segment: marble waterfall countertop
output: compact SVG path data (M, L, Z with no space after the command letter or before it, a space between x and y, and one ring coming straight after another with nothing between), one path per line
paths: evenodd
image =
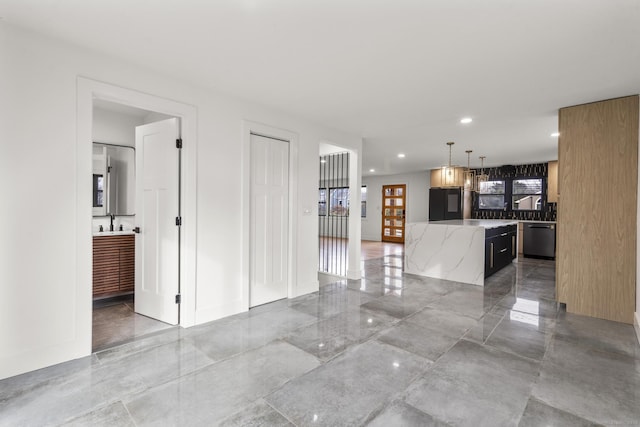
M485 246L485 229L518 224L518 220L448 220L443 221L408 223L405 228L405 272L413 274L484 286Z
M502 226L511 225L516 225L522 221L516 220L501 220L479 219L468 219L464 220L449 220L414 223L417 224L442 225L453 226L478 227L487 228L494 228ZM542 222L540 221L534 221L537 222Z

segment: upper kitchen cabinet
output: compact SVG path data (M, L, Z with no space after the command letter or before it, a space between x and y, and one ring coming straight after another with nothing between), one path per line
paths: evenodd
M635 309L636 275L636 249L639 101L637 95L559 109L558 183L562 196L558 209L557 271L556 278L558 301L565 303L568 312L632 324Z
M454 167L450 169L452 174L454 178L450 179L451 185L445 185L443 174L443 168L433 169L431 170L430 181L430 188L451 187L460 187L464 186L464 168L460 167Z
M430 182L430 187L432 188L436 188L441 187L441 181L442 183L441 176L441 169L433 169L432 171L431 169Z
M549 161L548 164L548 174L547 197L547 203L557 203L559 191L558 190L558 161Z

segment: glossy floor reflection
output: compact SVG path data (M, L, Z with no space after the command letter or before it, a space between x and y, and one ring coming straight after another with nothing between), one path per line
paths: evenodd
M289 300L280 300L245 313L189 329L174 328L96 353L90 357L0 381L0 425L120 425L233 426L258 425L488 426L593 425L637 425L640 421L640 350L632 326L567 314L554 303L554 262L523 259L492 276L483 288L442 280L402 274L402 255L393 252L364 262L365 276L359 281L325 280L320 292Z
M92 350L95 352L131 341L143 336L173 327L163 322L135 313L133 295L113 300L95 301L92 316L93 320L92 325Z

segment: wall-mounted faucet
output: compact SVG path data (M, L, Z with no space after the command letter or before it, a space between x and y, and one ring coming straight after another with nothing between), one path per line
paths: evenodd
M109 214L110 220L110 231L113 232L114 230L114 223L115 215L113 214Z

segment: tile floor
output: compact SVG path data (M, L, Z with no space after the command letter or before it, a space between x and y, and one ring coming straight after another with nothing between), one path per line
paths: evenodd
M174 328L99 352L89 357L0 381L0 426L64 425L79 426L185 426L306 425L437 426L585 426L594 425L627 426L640 425L640 349L632 326L567 314L554 303L554 262L525 260L494 274L484 288L402 274L402 255L394 254L364 261L365 277L358 281L338 280L323 285L319 293L268 304L245 313L189 329Z

